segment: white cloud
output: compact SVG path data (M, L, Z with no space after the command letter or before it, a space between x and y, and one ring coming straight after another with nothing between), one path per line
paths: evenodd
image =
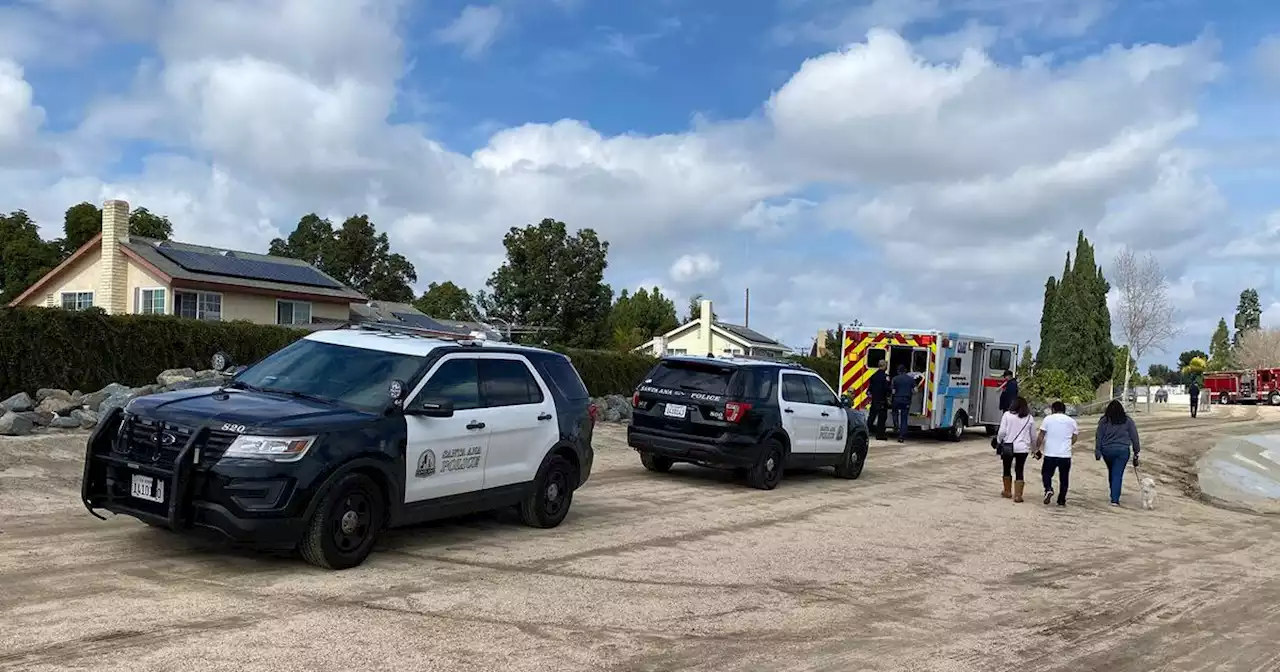
M700 281L712 276L719 272L721 265L720 261L704 253L683 255L674 262L670 269L670 276L676 283L688 283Z
M1197 96L1218 71L1214 42L1112 48L1072 62L1033 58L1007 65L985 56L986 23L969 24L970 33L912 44L893 32L873 29L862 42L807 61L747 120L696 123L686 132L606 135L572 118L500 129L470 155L451 151L416 126L391 122L407 60L399 24L400 0L284 0L278 3L178 0L155 14L159 61L141 65L132 91L96 100L75 133L40 132L41 115L20 72L0 70L0 127L24 144L53 147L60 166L19 172L0 167L0 186L56 235L63 209L74 202L121 196L173 218L179 239L260 250L309 211L336 218L366 211L415 264L422 284L447 278L476 290L502 259L501 235L509 228L553 216L575 227L591 226L611 243L610 282L617 288L670 282L676 297L699 292L721 298L716 309L728 320L740 319L742 288L752 288L752 327L798 345L839 321L956 328L1020 341L1037 333L1041 289L1083 228L1098 245L1100 260L1124 243L1156 249L1195 303L1229 301L1231 306L1189 310L1189 321L1234 308L1239 274L1227 286L1186 261L1217 249L1199 233L1229 215L1226 201L1179 140L1198 121ZM137 172L114 174L111 165L122 142L152 139L168 149L148 154ZM455 41L463 50L492 40L479 32ZM882 3L883 11L928 10ZM1238 255L1241 247L1225 244L1222 254Z
M1273 34L1262 39L1254 50L1254 64L1263 78L1270 84L1274 86L1280 86L1280 34Z
M464 57L473 58L483 54L496 38L504 18L503 10L497 6L487 6L467 5L450 25L438 31L437 37L441 42L461 47Z
M9 154L30 140L43 121L44 111L34 104L34 96L32 87L25 79L23 69L16 63L10 60L0 59L0 166L4 165Z

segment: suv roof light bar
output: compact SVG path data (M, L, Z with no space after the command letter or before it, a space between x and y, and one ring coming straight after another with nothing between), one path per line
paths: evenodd
M341 330L355 330L374 331L413 337L455 342L465 346L481 346L482 342L470 335L451 334L405 325L397 325L380 322L364 322L360 323L348 323L337 328Z

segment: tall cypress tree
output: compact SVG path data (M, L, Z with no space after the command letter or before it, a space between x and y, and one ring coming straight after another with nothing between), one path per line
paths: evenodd
M1054 347L1056 343L1055 303L1058 286L1058 280L1051 275L1047 280L1045 286L1038 351L1036 355L1036 360L1043 368L1053 368L1056 354Z
M1044 311L1041 322L1041 341L1037 365L1043 369L1059 369L1074 375L1083 375L1096 385L1110 379L1114 360L1114 346L1111 339L1111 321L1105 297L1110 287L1095 259L1094 248L1080 230L1074 257L1068 253L1061 279L1050 278L1046 283Z

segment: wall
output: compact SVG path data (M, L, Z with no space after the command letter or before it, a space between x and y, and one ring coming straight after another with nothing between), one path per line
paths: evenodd
M277 301L275 297L251 294L222 293L222 321L247 320L259 324L274 325L277 318ZM346 320L350 317L350 303L344 301L340 303L311 303L313 320L319 318Z
M95 293L94 302L98 306L99 262L100 264L99 247L95 246L80 259L65 268L41 291L27 298L21 305L36 307L45 306L47 295L54 294L53 307L61 307L61 293L65 291L89 291Z
M138 308L135 304L135 288L151 289L160 288L166 289L165 304L166 314L173 314L173 302L172 293L167 284L160 280L136 263L130 260L127 265L126 274L127 296L127 313L138 314Z

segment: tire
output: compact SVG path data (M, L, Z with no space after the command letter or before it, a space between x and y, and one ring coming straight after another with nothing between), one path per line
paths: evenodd
M1276 406L1280 405L1280 392L1274 391L1269 394L1268 399L1268 403L1272 406Z
M851 435L849 442L839 464L835 467L835 475L839 478L853 480L857 479L863 471L869 447L869 435L862 433L856 433Z
M770 490L776 488L783 476L785 457L783 446L778 440L770 438L762 444L762 453L759 460L749 471L747 475L747 484L755 489Z
M660 473L666 473L671 469L674 463L672 459L661 456L654 455L647 452L640 452L640 459L643 466L650 471Z
M577 479L576 469L567 459L559 455L553 455L547 462L536 480L533 489L517 507L524 525L542 529L554 528L564 520L570 508Z
M998 429L998 427L993 425L985 425L985 431L987 436L996 436Z
M300 545L300 553L307 562L326 569L339 570L351 568L362 564L374 547L376 536L384 520L384 494L376 482L366 474L352 473L344 476L328 487L319 495L321 499L312 516Z
M967 424L967 416L963 413L958 413L954 419L951 426L946 431L946 438L951 441L958 442L963 438L965 428Z

